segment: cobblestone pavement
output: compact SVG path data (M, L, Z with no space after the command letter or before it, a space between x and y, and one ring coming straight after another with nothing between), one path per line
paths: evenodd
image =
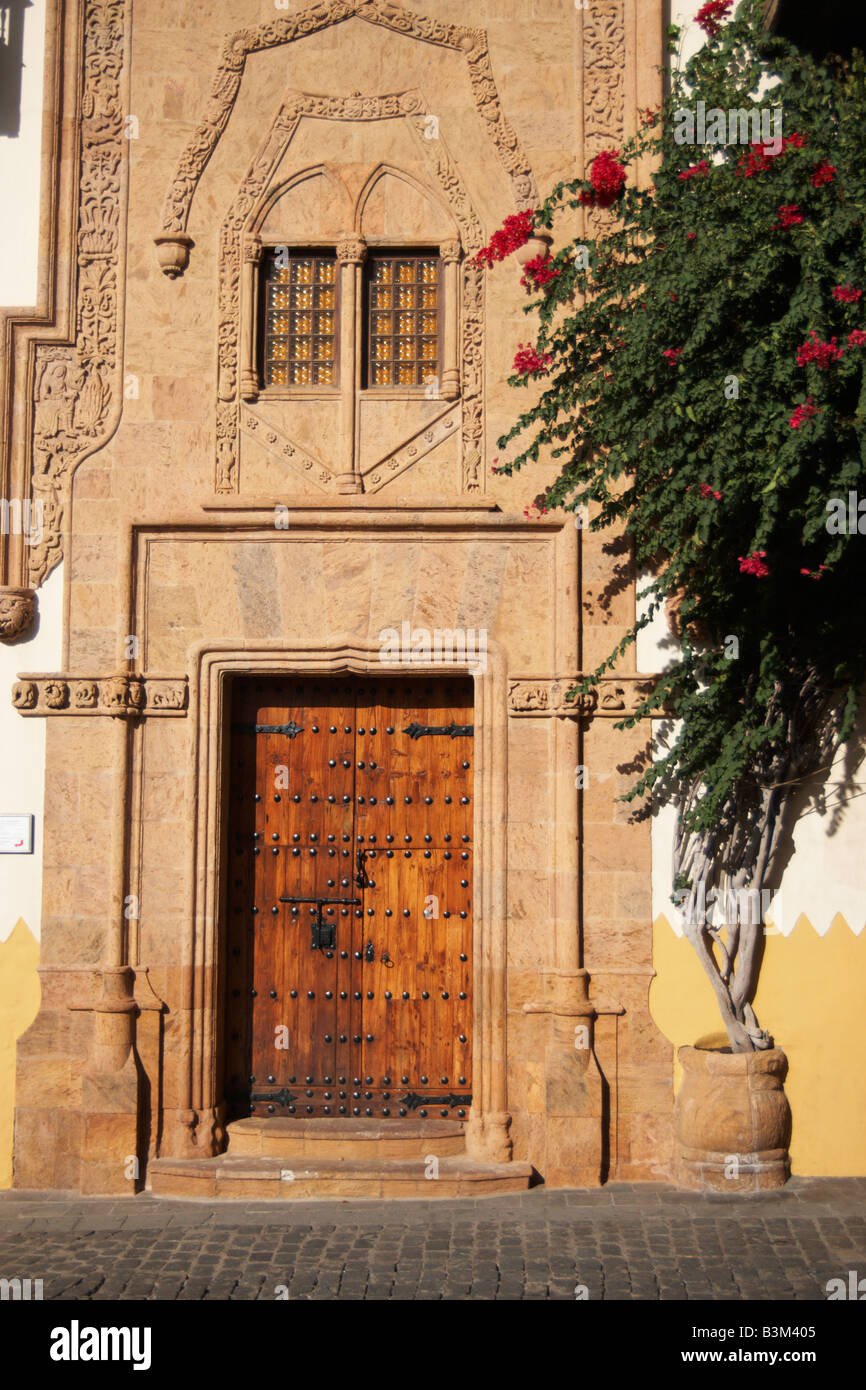
M140 1196L129 1200L5 1192L0 1195L0 1277L43 1279L44 1300L274 1300L283 1285L291 1298L329 1300L574 1299L577 1284L594 1300L826 1300L826 1282L854 1270L866 1277L866 1179L795 1179L780 1193L745 1197L689 1195L658 1184L611 1184L599 1191L531 1191L515 1195L443 1201L364 1201L210 1202Z

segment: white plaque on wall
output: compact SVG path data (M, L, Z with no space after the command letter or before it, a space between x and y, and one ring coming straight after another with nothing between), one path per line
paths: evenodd
M33 852L33 814L25 814L3 813L0 817L0 853L7 854L29 854Z

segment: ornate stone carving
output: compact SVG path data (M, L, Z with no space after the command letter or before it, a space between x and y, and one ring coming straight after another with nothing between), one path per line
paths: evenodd
M367 243L359 236L347 236L340 239L337 244L336 251L337 259L342 263L359 265L363 263L367 252Z
M508 713L515 716L559 716L627 718L635 713L654 688L655 678L641 675L632 675L604 678L586 694L579 694L569 699L566 693L584 677L579 673L572 676L514 677L509 681L508 698ZM659 709L655 714L659 717L664 713Z
M142 714L185 714L187 706L187 678L122 673L106 677L60 675L23 675L13 687L12 704L22 714L43 716L48 714L131 716Z
M62 557L61 534L72 474L81 461L104 444L115 428L120 414L121 332L118 299L119 237L126 197L126 161L121 84L125 55L125 0L89 0L85 7L77 249L77 297L74 346L41 345L36 348L32 456L32 492L43 505L43 536L39 543L28 548L28 576L34 588L39 586Z
M593 4L581 12L583 31L584 104L584 168L588 169L591 160L604 149L621 145L625 130L624 85L626 66L625 26L622 0L593 0ZM615 217L615 211L599 209L588 210L587 221L590 232L597 236Z
M334 475L316 456L293 441L274 425L253 412L248 406L241 411L240 424L242 432L254 439L283 465L287 466L301 476L312 480L325 491L333 491Z
M373 492L405 471L457 431L460 421L460 408L452 405L433 421L427 422L414 435L395 450L391 451L376 463L369 466L363 473L365 491Z
M231 493L239 490L239 430L254 431L261 442L263 433L239 407L245 381L240 367L241 321L241 271L248 223L258 209L303 115L326 114L332 119L406 119L461 234L447 243L474 255L484 244L483 228L443 138L432 141L424 137L427 104L418 90L373 97L336 98L289 90L235 197L221 232L219 258L218 373L216 423L217 450L215 492ZM461 479L463 492L482 491L484 383L483 363L485 283L483 271L467 258L462 268L462 399ZM363 238L349 233L338 243L338 255L343 262L360 263L366 248ZM322 463L317 480L328 486L335 472ZM372 486L388 478L387 468ZM360 490L352 474L352 491ZM282 438L282 449L292 442ZM299 461L286 454L291 464Z
M390 0L325 0L295 16L281 16L253 28L243 29L226 38L204 115L186 149L167 193L161 235L185 232L193 198L199 180L225 128L238 93L248 54L290 43L354 16L365 21L420 40L465 53L474 100L498 158L509 176L517 208L537 205L538 197L533 175L518 137L502 113L484 30L448 24L406 9ZM343 107L345 119L370 119L367 103L378 100L354 95L347 99L320 97L314 114L334 117L334 105ZM405 109L386 114L408 114Z
M0 588L0 640L11 641L20 637L28 631L34 620L36 612L36 598L34 590L28 588L4 587Z

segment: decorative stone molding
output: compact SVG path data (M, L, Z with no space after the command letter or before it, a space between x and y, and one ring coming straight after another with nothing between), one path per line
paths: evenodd
M122 314L117 292L123 257L119 231L125 223L128 141L124 140L126 29L126 0L87 0L84 23L83 83L80 112L79 210L78 215L76 337L73 345L41 344L35 349L32 451L32 493L43 505L43 538L28 548L27 565L30 584L36 589L62 558L62 534L72 476L79 464L106 443L118 425L121 410Z
M221 62L215 74L206 110L180 161L166 197L161 234L185 232L195 191L203 172L227 124L242 81L247 55L287 44L354 17L405 36L464 53L475 104L499 160L509 176L516 207L536 206L539 200L534 178L518 136L503 115L489 55L487 35L483 29L448 24L404 8L392 0L326 0L294 16L279 16L253 28L242 29L225 38ZM346 99L319 97L323 109L316 113L334 118L328 102L350 107L343 119L368 119L366 104L372 99L356 96Z
M652 692L656 678L642 675L629 675L604 678L588 692L568 698L567 692L586 677L578 673L572 676L526 676L509 678L508 697L508 713L516 717L567 716L582 718L603 717L623 719L632 716Z
M365 491L370 493L378 491L389 481L398 477L446 439L456 433L460 422L460 408L451 406L434 420L424 425L416 434L397 449L389 453L380 461L366 469L363 474Z
M30 629L36 614L36 597L34 589L4 586L0 588L0 641L12 641L22 636Z
M325 491L333 490L334 476L331 470L316 456L293 441L280 430L247 407L240 412L240 429L278 459L283 466L287 465L301 476L313 481Z
M185 715L187 708L187 677L122 674L104 677L35 674L23 673L12 687L12 705L24 716L71 715L106 715L128 717L143 715Z
M219 251L219 305L216 431L217 447L215 490L219 494L239 491L239 461L240 397L254 398L252 355L252 308L256 302L243 249L261 219L273 178L304 116L325 116L338 121L406 119L421 154L431 171L432 185L444 200L461 235L447 239L446 276L460 276L459 258L464 249L469 255L462 265L460 317L462 327L460 361L457 365L457 313L450 316L455 341L446 347L446 370L440 384L443 400L455 399L462 386L461 487L466 494L482 491L485 285L484 272L471 257L484 245L484 231L442 135L435 142L425 138L426 102L421 92L414 89L382 96L338 98L289 90L234 199L221 231ZM356 230L339 238L338 253L344 275L361 264L367 246ZM359 474L344 460L338 468L321 470L335 477L338 491L358 493L362 490ZM354 422L344 421L343 436L354 440ZM347 411L355 398L346 390L342 396ZM341 379L355 367L341 361ZM355 212L355 227L360 226L361 198Z
M624 7L623 0L593 0L592 5L580 11L583 30L584 110L584 169L588 170L591 161L604 149L623 144L625 125L625 75L627 70ZM587 227L592 235L597 235L615 219L615 210L595 209L587 210Z

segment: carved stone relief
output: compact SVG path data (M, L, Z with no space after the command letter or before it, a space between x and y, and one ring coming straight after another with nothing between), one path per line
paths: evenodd
M61 539L72 474L80 462L105 443L119 420L121 359L118 295L121 221L126 194L126 166L121 79L124 60L125 0L88 0L85 12L84 49L84 85L82 94L77 265L76 341L73 346L37 345L35 358L32 453L32 490L34 499L42 503L42 540L27 548L29 584L38 588L62 557Z
M128 717L140 715L185 715L187 708L187 677L122 674L105 677L59 675L32 675L24 673L12 687L12 704L22 715L110 715Z
M474 100L499 160L509 176L517 208L537 205L538 199L534 178L519 138L503 115L490 60L485 30L448 24L403 8L390 0L325 0L298 15L278 17L255 28L243 29L226 38L205 113L182 157L166 196L160 237L163 243L172 236L181 237L186 231L191 205L199 180L225 128L238 93L247 55L292 42L353 17L426 42L465 53ZM354 97L352 111L343 119L369 119L365 103L378 99ZM319 114L333 118L335 112L325 106L330 102L343 104L340 99L321 97Z
M603 678L587 693L568 698L567 692L585 678L578 673L571 676L532 676L510 678L508 693L508 712L515 716L575 716L580 718L605 717L622 719L633 715L652 692L655 684L654 678L640 675L631 675Z

